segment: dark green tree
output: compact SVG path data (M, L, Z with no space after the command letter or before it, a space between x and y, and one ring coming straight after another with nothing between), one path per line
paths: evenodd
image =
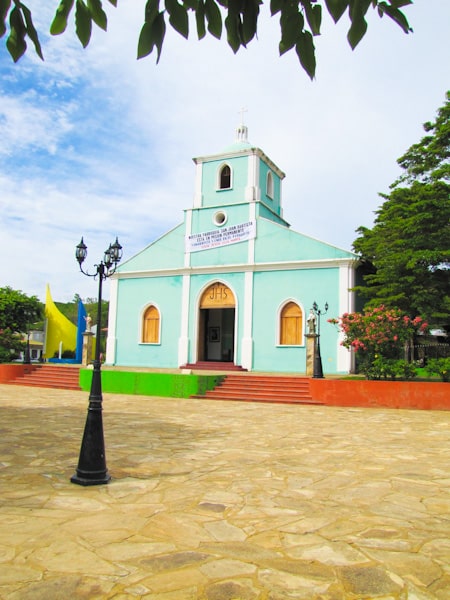
M374 228L361 227L356 231L360 234L353 245L355 250L368 265L368 273L364 276L367 287L361 286L355 288L368 299L367 306L376 306L382 304L390 308L400 308L412 317L422 316L435 326L448 327L450 323L450 185L450 93L447 93L446 103L439 110L435 121L426 123L424 127L427 134L420 142L412 146L397 162L406 172L392 185L390 194L379 194L385 201L376 212Z
M167 26L170 26L185 38L189 36L189 16L194 15L198 39L204 38L207 33L219 39L225 29L228 44L235 53L250 42L256 35L262 0L146 0L144 10L144 21L138 41L138 59L148 55L155 50L159 62ZM347 36L350 46L354 49L367 32L366 16L370 8L375 9L380 17L386 16L393 20L406 33L412 31L405 16L400 8L412 4L412 0L270 0L270 14L279 17L280 30L279 55L294 49L301 64L310 77L314 78L316 63L313 37L321 33L322 13L327 10L336 24L347 11L350 23ZM27 38L33 43L37 55L43 60L43 55L38 33L34 26L31 12L21 0L0 0L0 38L9 31L6 43L7 48L14 61L18 61L27 49ZM107 16L100 0L60 0L50 31L54 36L66 30L70 14L74 8L76 34L84 48L89 44L93 23L102 29L107 30ZM118 0L108 0L109 4L116 6Z
M8 328L16 332L26 332L29 328L29 326L42 318L43 307L42 304L36 296L28 296L21 291L15 290L8 286L0 289L0 329L4 329Z
M88 297L83 300L77 292L72 301L67 303L55 302L55 304L60 312L65 316L75 325L77 325L78 319L78 305L80 300L83 302L85 310L92 318L92 325L96 325L98 304L97 298ZM101 309L102 313L102 322L104 327L107 327L108 321L109 302L105 300L102 300L102 305Z
M412 145L404 155L398 159L398 163L405 171L402 175L391 187L397 187L402 183L411 183L418 181L425 183L444 181L450 182L450 90L446 95L446 101L443 106L438 109L437 116L434 122L426 122L423 126L427 134L416 144Z
M43 310L43 305L36 296L28 296L20 291L14 290L10 287L0 288L0 362L6 362L12 359L24 346L21 334L28 332L34 323L38 321L42 318Z

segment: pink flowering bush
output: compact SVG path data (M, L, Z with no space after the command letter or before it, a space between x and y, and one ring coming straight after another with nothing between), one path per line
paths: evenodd
M402 351L415 334L426 331L428 325L420 316L413 319L398 309L389 309L382 305L375 308L367 310L363 313L344 313L340 319L329 319L330 322L339 326L344 335L342 346L355 350L360 370L370 379L390 378L394 379L397 375L406 379L413 375L413 370L407 367L407 362L401 359Z

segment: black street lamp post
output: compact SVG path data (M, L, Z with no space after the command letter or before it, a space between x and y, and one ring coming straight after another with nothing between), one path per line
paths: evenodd
M313 368L313 378L324 378L323 372L321 355L320 348L320 318L322 314L326 314L329 307L327 302L325 303L324 310L320 310L316 301L315 303L314 301L312 310L317 317L317 326L316 349Z
M87 248L82 238L76 249L76 258L82 273L91 277L98 277L99 281L97 317L97 332L94 362L88 410L76 473L71 478L71 482L77 484L85 486L107 484L111 479L106 466L105 449L102 416L101 362L100 357L101 335L101 320L102 286L103 281L114 274L122 256L122 247L117 240L105 251L103 261L96 265L96 271L93 275L83 270L82 265L87 255Z
M27 334L27 338L23 361L24 364L31 364L30 342L30 332L28 329Z
M34 314L27 308L25 312L26 321L27 335L26 344L23 356L23 364L31 364L30 338L30 331L31 321Z

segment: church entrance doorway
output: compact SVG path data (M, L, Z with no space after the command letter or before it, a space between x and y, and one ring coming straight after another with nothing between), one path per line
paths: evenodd
M203 293L200 303L199 314L198 361L234 362L235 348L235 300L233 292L224 284L220 282L216 282Z

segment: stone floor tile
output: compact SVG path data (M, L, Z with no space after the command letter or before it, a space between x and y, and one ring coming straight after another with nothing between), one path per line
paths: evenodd
M58 390L33 390L0 384L1 433L0 444L0 600L228 600L448 600L450 596L450 479L448 475L450 436L447 412L268 405L169 399L105 394L103 407L107 463L113 479L109 485L84 488L69 483L76 466L87 407L87 393Z

